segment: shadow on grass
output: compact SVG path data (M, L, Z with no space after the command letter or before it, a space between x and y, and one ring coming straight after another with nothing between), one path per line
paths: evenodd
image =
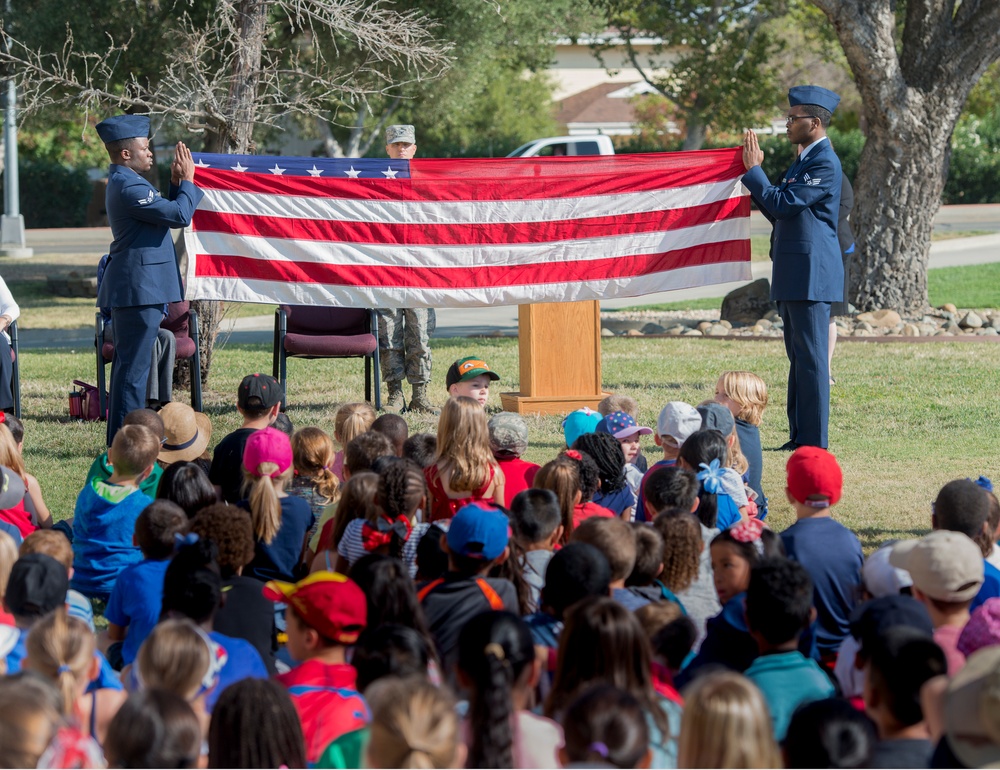
M853 529L866 553L876 549L887 541L918 538L922 537L930 532L930 527L918 529L899 529L868 527Z

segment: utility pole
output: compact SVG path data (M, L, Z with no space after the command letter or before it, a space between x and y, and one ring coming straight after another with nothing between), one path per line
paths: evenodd
M0 257L31 257L34 250L26 247L24 220L19 209L19 189L16 108L16 87L12 72L6 83L4 106L4 211L0 225ZM5 0L5 17L9 20L11 16L11 0ZM5 39L2 44L7 44Z

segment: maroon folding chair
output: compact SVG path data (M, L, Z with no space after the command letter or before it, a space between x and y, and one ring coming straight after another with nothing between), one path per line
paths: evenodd
M198 412L202 412L202 391L199 340L199 330L197 312L191 309L189 301L169 303L167 313L160 325L174 334L176 342L175 359L191 359L191 407ZM105 366L112 361L114 353L114 343L106 338L104 319L99 310L96 315L97 383L99 394L99 409L102 420L107 415Z
M379 346L377 313L372 309L282 305L276 310L274 333L273 376L283 387L285 396L281 409L287 408L287 357L294 357L307 359L364 357L365 361L365 399L372 403L372 384L374 380L374 407L381 410Z

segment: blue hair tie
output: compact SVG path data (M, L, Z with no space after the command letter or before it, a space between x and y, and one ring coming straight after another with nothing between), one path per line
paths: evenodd
M57 667L57 676L62 674L71 672L70 665L62 664Z
M194 545L199 542L199 534L191 532L184 535L175 532L174 539L175 549L180 550L181 548Z
M700 463L699 467L703 469L697 473L697 478L702 484L705 491L711 494L719 494L722 490L722 484L724 477L724 470L721 466L720 460L717 458L712 460L710 464Z
M989 492L993 492L993 483L987 476L981 475L973 482L978 486Z

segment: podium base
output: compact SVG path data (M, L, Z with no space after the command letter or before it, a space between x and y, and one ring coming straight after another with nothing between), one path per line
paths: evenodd
M567 414L583 407L589 407L596 410L599 403L609 393L601 393L593 395L565 396L526 396L518 392L500 394L502 407L506 411L522 414L539 414L543 415L560 414Z

